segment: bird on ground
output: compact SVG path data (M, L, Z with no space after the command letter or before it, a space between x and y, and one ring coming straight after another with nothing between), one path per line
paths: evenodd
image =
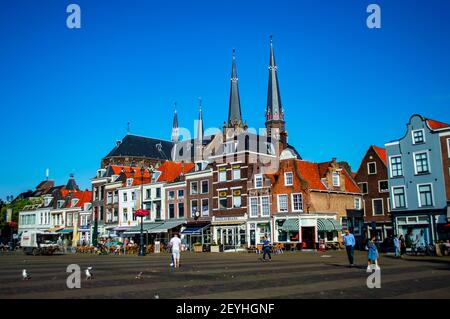
M142 279L143 278L142 274L144 273L142 272L141 272L134 278L137 279Z
M22 274L22 278L23 280L27 280L31 279L31 276L29 276L26 270L27 269L23 269Z
M157 293L154 294L154 299L160 299L159 294Z
M85 271L86 276L86 280L91 280L93 277L92 273L89 271L92 270L92 267L88 267Z

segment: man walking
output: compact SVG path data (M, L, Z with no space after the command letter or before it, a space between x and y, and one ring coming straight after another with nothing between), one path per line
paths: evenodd
M174 269L179 267L180 256L181 248L181 241L177 234L174 234L172 239L170 240L169 245L170 246L172 250L172 254L173 258Z
M264 261L266 260L265 258L267 254L269 258L269 262L272 258L271 257L271 248L270 243L267 237L268 236L265 236L263 242L263 255L262 260Z
M354 235L350 233L351 232L347 229L345 232L345 234L343 237L344 245L345 245L350 267L353 267L354 265L354 255L355 239Z

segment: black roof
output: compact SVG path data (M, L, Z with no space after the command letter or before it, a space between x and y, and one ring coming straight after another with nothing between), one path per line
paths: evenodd
M144 137L130 134L127 134L122 140L106 157L120 157L124 156L137 157L143 157L155 159L167 160L171 158L171 153L173 145L173 142L160 139Z

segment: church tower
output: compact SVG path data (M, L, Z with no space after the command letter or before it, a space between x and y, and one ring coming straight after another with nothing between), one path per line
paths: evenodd
M176 143L179 142L179 136L178 121L177 112L175 108L174 112L173 125L172 130L172 134L171 138L172 142Z

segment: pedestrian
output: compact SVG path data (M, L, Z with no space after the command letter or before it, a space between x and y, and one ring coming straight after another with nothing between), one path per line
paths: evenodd
M402 235L401 234L399 238L400 244L400 257L404 257L403 256L406 252L406 241L404 236Z
M270 242L267 237L268 236L265 236L263 242L263 255L262 260L265 261L265 256L268 255L269 261L272 259L271 256L271 247Z
M174 269L179 267L180 256L181 250L181 241L177 234L175 233L169 243L170 248L171 247L173 259Z
M369 240L367 244L368 252L368 265L367 269L371 269L371 265L375 265L376 269L379 269L377 260L379 256L378 251L376 244L376 236L372 236L370 240Z
M349 262L351 268L352 267L354 266L354 256L355 238L353 234L347 229L345 232L345 234L343 237L344 246L345 246Z
M400 249L401 244L400 239L396 236L395 235L393 240L395 252L395 257L399 258L400 256Z

